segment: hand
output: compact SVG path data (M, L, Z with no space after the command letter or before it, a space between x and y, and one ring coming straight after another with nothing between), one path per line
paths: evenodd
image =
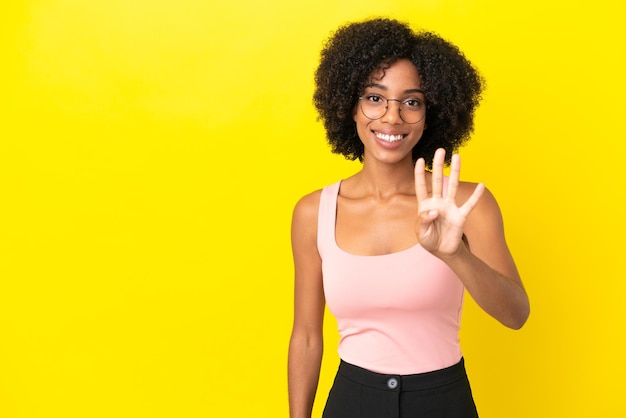
M432 168L432 196L428 196L425 172L425 163L423 158L418 159L415 166L415 183L418 206L418 219L416 225L416 234L419 242L423 248L441 258L453 256L457 253L462 240L464 227L467 218L478 202L484 190L484 184L478 184L471 195L463 205L457 206L455 199L459 184L460 166L460 156L456 154L452 156L451 167L446 196L443 198L443 169L445 157L445 149L438 149L435 153Z

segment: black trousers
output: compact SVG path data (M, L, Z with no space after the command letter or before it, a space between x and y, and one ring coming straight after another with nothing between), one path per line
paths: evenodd
M478 418L477 412L464 366L464 359L458 363L445 369L413 375L390 375L375 373L341 361L337 374L323 413L323 418Z

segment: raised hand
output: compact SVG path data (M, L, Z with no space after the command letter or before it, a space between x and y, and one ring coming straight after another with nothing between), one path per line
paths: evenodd
M415 229L418 240L423 248L439 257L445 257L454 256L457 252L461 243L465 221L478 202L484 190L484 184L478 184L471 195L461 206L457 206L456 197L459 186L460 164L460 156L456 154L452 156L450 175L448 181L446 197L443 196L443 169L445 157L445 149L438 149L434 155L431 178L432 182L432 192L429 197L425 171L425 163L423 158L418 159L415 166L415 183L418 206L418 218Z

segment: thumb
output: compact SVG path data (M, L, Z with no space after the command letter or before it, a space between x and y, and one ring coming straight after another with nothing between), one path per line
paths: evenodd
M439 211L436 209L431 209L429 210L425 210L419 213L419 221L422 222L426 223L431 222L436 219L439 215Z

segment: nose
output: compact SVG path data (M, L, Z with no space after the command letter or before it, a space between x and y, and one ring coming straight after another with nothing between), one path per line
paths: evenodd
M382 119L389 123L396 124L404 123L400 115L401 109L401 101L397 99L387 99L387 104L386 111ZM391 108L391 102L397 102L396 109Z

